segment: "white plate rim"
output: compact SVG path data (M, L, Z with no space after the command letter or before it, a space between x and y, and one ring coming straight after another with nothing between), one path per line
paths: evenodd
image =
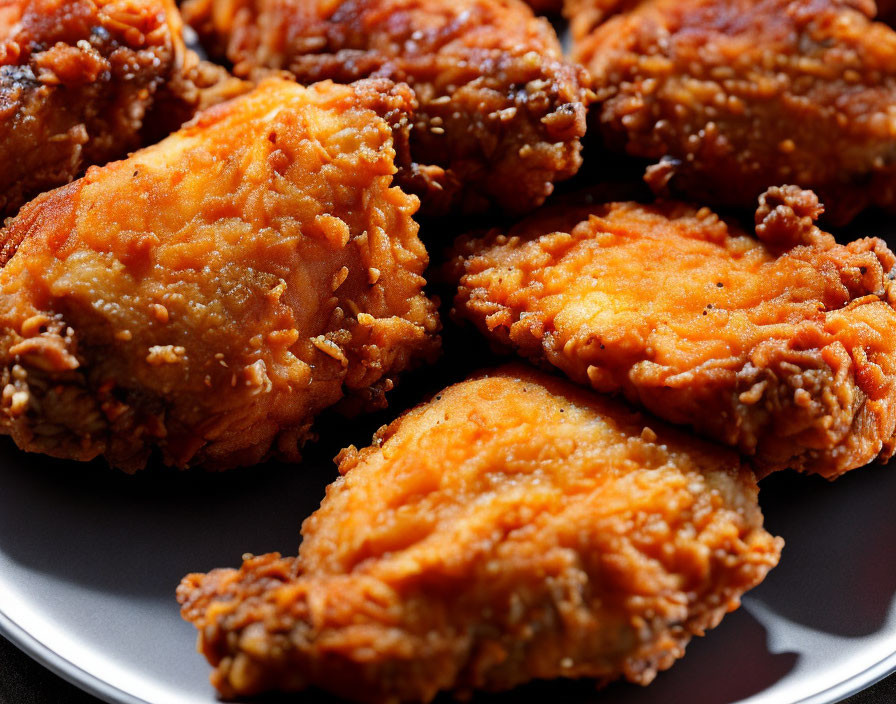
M84 691L110 704L155 704L112 685L93 673L84 670L56 652L17 623L0 608L0 633L31 658L65 680ZM872 686L891 674L896 673L896 650L878 662L831 687L802 699L790 702L789 704L835 704Z
M56 652L17 623L0 608L0 634L31 658L74 686L110 704L153 704L146 700L139 698L112 685L93 673L84 670Z

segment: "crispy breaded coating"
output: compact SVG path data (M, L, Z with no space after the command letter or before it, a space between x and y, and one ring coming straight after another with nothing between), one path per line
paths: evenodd
M219 69L217 74L183 46L181 18L172 0L3 0L0 4L0 164L0 215L14 213L22 203L43 191L68 183L88 166L119 158L141 145L144 122L150 122L155 133L163 136L189 118L202 101L202 90L222 82L232 89L237 85ZM146 118L161 90L166 96L166 109Z
M374 79L345 87L325 82L306 90L291 81L271 79L246 96L208 110L181 131L123 161L90 169L84 178L29 202L0 234L0 429L24 449L83 461L103 454L111 464L132 471L143 466L154 447L168 465L219 468L258 462L273 453L295 461L315 414L350 392L376 405L402 368L436 353L438 320L434 305L422 292L427 257L412 217L420 202L394 186L394 128L399 137L413 99L409 88Z
M648 182L659 192L673 191L701 203L750 207L767 187L790 182L815 190L828 207L827 220L840 225L868 206L896 207L896 64L896 33L886 24L872 21L876 11L873 0L567 0L574 41L573 56L590 70L601 103L594 112L609 145L620 152L659 161L647 171Z
M480 211L492 204L517 213L537 207L552 191L554 182L573 176L580 166L580 137L584 136L588 80L582 68L564 61L555 30L518 0L188 0L182 4L185 19L195 27L212 53L230 59L238 76L254 76L268 69L288 69L304 84L324 79L347 82L368 76L381 76L410 83L420 101L410 140L410 156L402 160L401 185L422 196L424 212Z
M680 657L691 637L715 626L778 561L782 542L763 530L755 478L732 451L687 436L618 403L578 389L564 381L521 367L509 367L449 388L378 432L371 447L345 450L338 457L340 473L317 512L305 521L298 559L269 555L247 559L240 570L222 569L186 577L177 591L184 617L199 629L199 647L215 668L211 680L225 697L316 686L360 702L428 702L440 691L503 690L537 678L592 677L603 683L622 677L645 685Z
M812 223L822 210L814 193L781 186L763 194L756 215L756 240L708 210L672 202L649 206L629 202L589 205L539 213L509 229L459 241L454 271L460 283L455 303L456 315L473 323L499 345L515 349L524 357L560 368L574 380L602 392L618 392L666 420L690 426L751 456L761 474L789 467L830 477L892 454L896 421L896 324L893 283L895 256L880 239L866 238L842 246Z

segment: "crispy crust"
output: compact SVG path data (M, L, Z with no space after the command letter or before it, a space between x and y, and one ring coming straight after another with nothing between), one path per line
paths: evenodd
M183 60L185 50L180 39L177 11L168 0L134 1L127 4L84 0L20 0L0 6L0 163L5 164L0 177L0 214L12 213L31 196L69 181L91 163L101 163L120 156L138 145L142 120L156 90Z
M881 22L873 22L875 3L867 0L571 0L567 3L575 44L573 55L590 70L601 102L594 115L610 147L659 162L647 172L648 183L659 193L672 191L700 203L749 207L766 187L791 182L816 191L828 207L827 221L843 224L867 206L896 207L896 117L890 108L896 101L896 32Z
M455 304L456 315L472 322L494 341L540 363L555 365L575 380L603 392L618 392L667 420L688 425L750 455L761 473L791 467L831 478L876 458L887 459L892 453L896 413L896 317L894 310L894 255L881 240L870 238L840 245L812 224L821 210L815 195L792 187L769 189L756 212L758 242L707 210L674 203L645 206L632 203L616 203L542 212L508 230L461 240L453 269L460 284Z
M143 467L152 448L159 448L165 463L220 468L257 462L273 453L295 461L315 414L350 392L379 405L398 371L437 352L435 307L422 293L427 256L412 218L419 202L393 186L394 134L401 135L414 99L409 89L378 79L343 87L325 82L307 90L292 82L272 78L250 94L202 113L193 123L162 142L106 167L91 169L84 178L32 201L0 234L0 429L25 449L78 460L104 455L112 464L131 471Z
M703 442L533 369L508 368L453 386L379 431L368 449L347 448L339 457L341 477L329 487L321 508L305 522L299 559L270 555L247 559L241 568L187 576L178 591L184 617L199 628L199 648L216 668L211 679L225 697L317 686L362 703L429 701L440 691L503 690L536 678L592 677L603 683L621 676L644 685L681 655L690 638L714 626L777 563L782 543L763 530L755 479L731 451Z
M547 21L536 18L520 0L348 0L341 2L291 0L188 0L182 6L186 20L196 28L212 52L230 59L238 76L253 76L266 69L288 69L303 83L330 78L343 83L367 76L382 76L410 83L421 102L412 129L410 154L400 174L403 186L421 196L427 214L483 210L493 203L510 212L530 211L552 192L554 182L573 176L580 166L580 140L585 130L585 109L589 100L586 75L580 67L564 62L557 36Z
M0 215L11 214L34 195L71 181L92 164L105 164L148 142L164 137L201 108L244 91L249 87L199 59L183 45L181 18L172 0L7 0L0 5L0 163L5 164L0 175Z

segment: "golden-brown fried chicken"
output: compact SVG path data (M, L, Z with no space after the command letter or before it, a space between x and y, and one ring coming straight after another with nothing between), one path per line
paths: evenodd
M580 141L585 129L585 106L590 98L585 71L564 61L557 37L547 20L537 18L520 0L187 0L183 5L184 18L195 27L212 53L229 58L238 77L256 76L268 69L286 69L304 83L327 79L344 83L368 76L382 76L410 83L420 101L411 135L410 156L403 160L402 185L421 195L425 212L478 211L493 203L509 211L521 212L539 205L552 191L554 182L573 176L580 164Z
M690 638L714 626L778 561L782 543L763 530L754 476L730 450L692 438L611 401L534 370L511 367L451 387L378 432L371 448L344 450L337 459L342 477L329 487L321 508L303 524L303 540L297 560L270 555L246 560L241 568L187 576L178 590L184 617L198 627L200 649L215 667L212 681L225 697L317 686L361 702L428 702L438 691L503 690L536 678L593 677L603 683L621 677L645 685L682 655Z
M895 257L881 240L870 238L840 245L812 224L822 209L813 193L783 186L763 194L756 215L758 241L709 211L675 203L645 206L634 203L589 205L542 212L504 232L493 231L479 239L461 239L454 271L460 282L455 314L472 322L493 340L533 360L557 366L575 380L602 392L620 392L664 419L688 425L751 456L761 473L789 467L830 477L892 454L896 424L896 289L893 285Z
M413 99L410 89L377 79L344 86L324 82L307 90L290 81L270 79L248 95L210 109L176 134L119 162L90 169L84 178L33 200L0 233L0 431L10 435L21 448L79 460L104 455L112 464L130 470L142 467L155 446L167 464L221 467L257 462L272 453L295 460L316 413L352 392L375 404L401 369L436 352L438 319L432 303L421 293L427 257L412 217L420 202L392 185L394 167L393 125L399 137Z
M230 94L240 86L222 70L201 62L183 46L181 17L171 0L0 0L0 164L0 215L10 214L35 194L66 183L82 173L87 166L119 158L141 145L145 123L150 123L154 135L163 136L180 125L203 103L203 91L225 86ZM146 118L161 94L166 107Z
M827 220L843 224L866 206L896 207L896 42L896 31L874 20L875 6L871 0L569 0L566 10L571 17L575 47L572 55L591 71L601 103L594 111L610 147L659 162L648 170L647 180L661 193L668 188L700 203L749 207L765 188L787 182L814 189L828 206Z
M6 165L0 177L0 212L11 212L36 193L68 182L88 164L106 162L137 146L144 116L157 88L175 71L184 58L178 15L171 2L156 0L125 3L49 0L6 0L0 4L0 163Z

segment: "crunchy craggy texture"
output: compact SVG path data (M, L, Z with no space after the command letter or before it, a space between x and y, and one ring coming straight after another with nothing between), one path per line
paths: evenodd
M188 51L183 66L156 91L151 105L144 118L140 136L141 144L148 145L155 144L178 129L200 112L226 101L247 93L256 86L251 82L236 78L225 67L200 59L194 52Z
M298 559L267 555L247 559L241 568L187 576L178 590L184 617L198 627L200 649L215 667L212 681L225 697L317 686L361 702L428 702L438 691L501 690L538 678L593 677L602 683L622 677L645 685L682 655L690 638L714 626L778 561L782 543L763 530L755 480L732 451L687 436L623 406L531 369L510 367L451 387L377 432L372 447L344 450L339 457L341 477L329 487L321 508L306 521Z
M633 203L616 203L542 212L508 230L459 241L454 273L460 281L455 310L500 345L513 348L527 358L558 367L575 380L602 392L619 392L666 420L691 426L750 455L761 473L789 467L832 477L892 453L896 423L896 325L893 254L880 239L866 238L842 246L812 224L821 209L813 193L785 186L764 193L756 216L758 241L704 209L671 202L647 207Z
M188 0L182 4L185 18L195 27L212 53L229 58L238 76L254 76L267 69L289 69L301 83L327 79L344 83L368 76L382 76L410 83L420 102L412 130L409 157L403 159L402 184L422 196L425 211L431 214L453 210L480 211L492 204L516 213L534 208L552 192L554 182L574 175L580 164L580 137L584 135L586 105L590 98L584 69L565 62L554 30L546 20L537 17L519 0Z
M749 207L766 187L788 182L814 189L828 206L827 220L843 224L866 206L896 207L896 32L883 23L872 21L876 10L872 0L569 0L567 7L575 40L574 58L583 62L592 74L601 103L595 112L608 143L622 152L660 161L648 170L647 180L661 193L668 188L698 202Z
M348 393L362 396L367 404L378 404L400 370L437 352L435 307L422 293L427 256L412 218L419 201L393 186L393 127L399 135L413 97L407 87L369 80L345 87L325 82L307 90L290 81L269 80L248 95L210 109L163 142L103 168L93 167L84 178L30 202L0 235L0 432L9 434L21 448L84 461L102 454L113 464L130 471L142 467L154 446L168 465L220 468L257 462L272 453L294 461L315 414Z
M200 101L203 75L207 81L212 70L185 49L181 36L182 22L171 0L5 0L0 3L0 162L5 166L0 174L0 215L13 213L22 203L38 193L69 182L91 164L99 164L123 156L140 145L144 119L161 88L168 90L168 110L155 115L155 129L176 129L183 120L189 118Z

